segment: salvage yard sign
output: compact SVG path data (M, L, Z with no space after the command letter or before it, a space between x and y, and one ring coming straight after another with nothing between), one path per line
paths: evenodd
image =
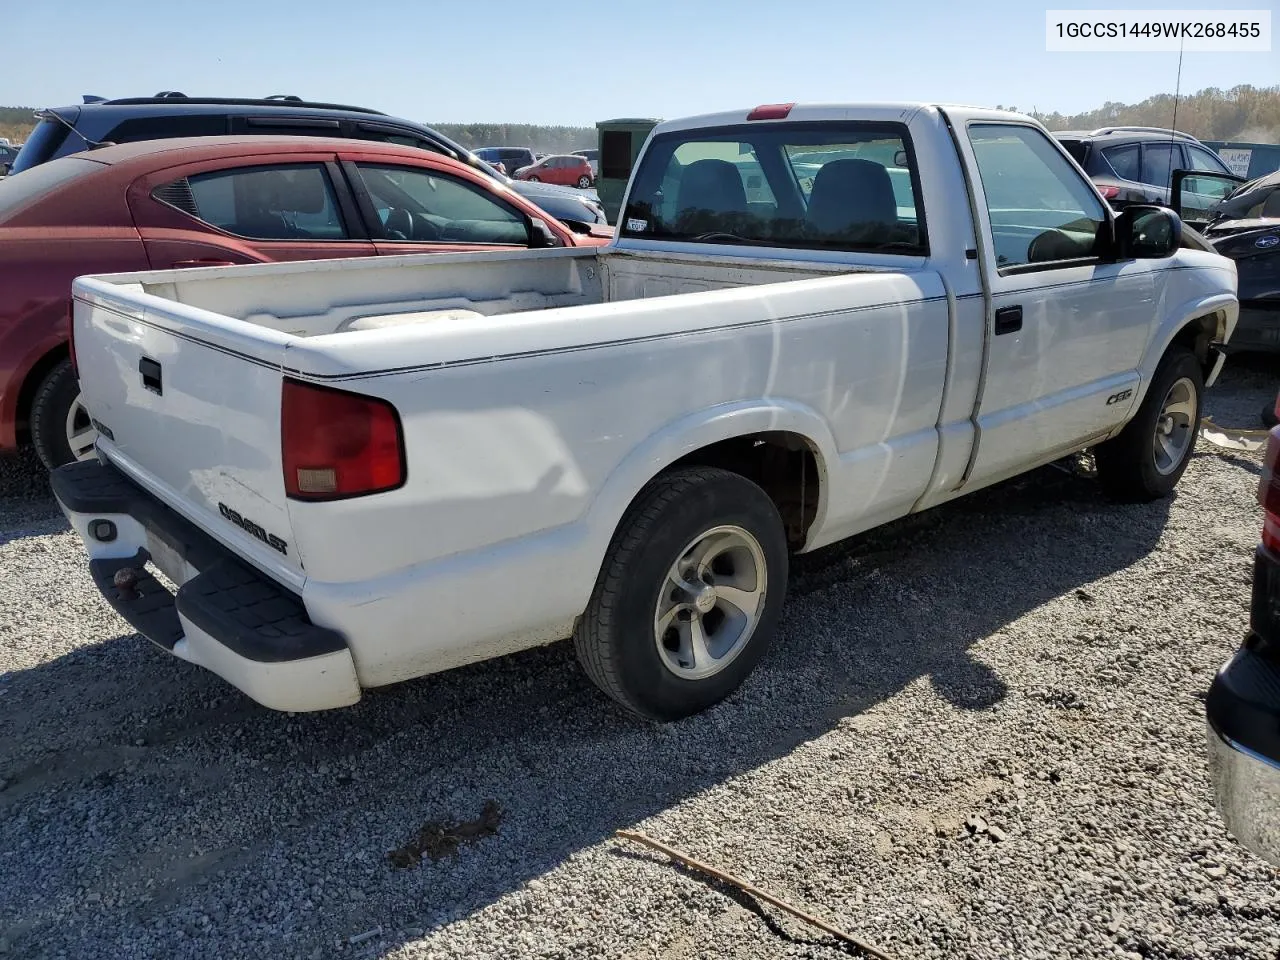
M1234 175L1247 178L1253 150L1241 148L1222 148L1217 151L1219 156Z

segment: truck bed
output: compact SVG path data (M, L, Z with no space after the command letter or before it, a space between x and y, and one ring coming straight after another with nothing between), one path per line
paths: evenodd
M617 302L810 278L857 269L844 264L670 255L658 256L586 249L565 249L534 252L389 257L283 263L194 271L168 271L112 277L113 284L204 311L304 338L411 324L472 321L478 318L566 307Z

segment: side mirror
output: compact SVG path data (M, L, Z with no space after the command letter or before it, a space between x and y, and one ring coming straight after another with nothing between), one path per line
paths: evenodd
M1180 248L1182 237L1182 221L1175 212L1161 206L1133 204L1127 207L1117 215L1115 225L1118 259L1162 259L1173 255Z
M554 234L543 220L534 217L530 222L531 248L551 248L563 246L563 242Z

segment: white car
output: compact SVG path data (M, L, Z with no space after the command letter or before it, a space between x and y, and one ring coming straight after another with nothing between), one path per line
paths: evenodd
M1167 496L1192 455L1204 388L1216 379L1238 312L1233 262L1181 240L1177 215L1153 206L1113 212L1073 160L1033 119L1006 112L927 104L766 106L659 124L635 166L615 239L606 247L282 263L79 278L74 285L73 346L85 402L100 432L96 458L57 470L53 490L85 544L94 580L127 622L173 654L214 671L264 705L293 712L344 706L375 687L572 636L589 678L632 712L666 721L712 706L741 684L764 654L782 613L790 558L1093 447L1104 488L1126 501ZM829 155L801 184L789 158ZM741 169L764 178L748 192Z

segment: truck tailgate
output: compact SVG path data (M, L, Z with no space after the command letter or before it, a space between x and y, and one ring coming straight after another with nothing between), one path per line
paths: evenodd
M289 335L146 294L140 284L120 285L82 276L74 285L73 341L83 401L100 432L99 449L114 464L173 509L269 575L297 589L305 579L291 540L280 448L281 364ZM130 294L127 301L113 295L118 291Z

